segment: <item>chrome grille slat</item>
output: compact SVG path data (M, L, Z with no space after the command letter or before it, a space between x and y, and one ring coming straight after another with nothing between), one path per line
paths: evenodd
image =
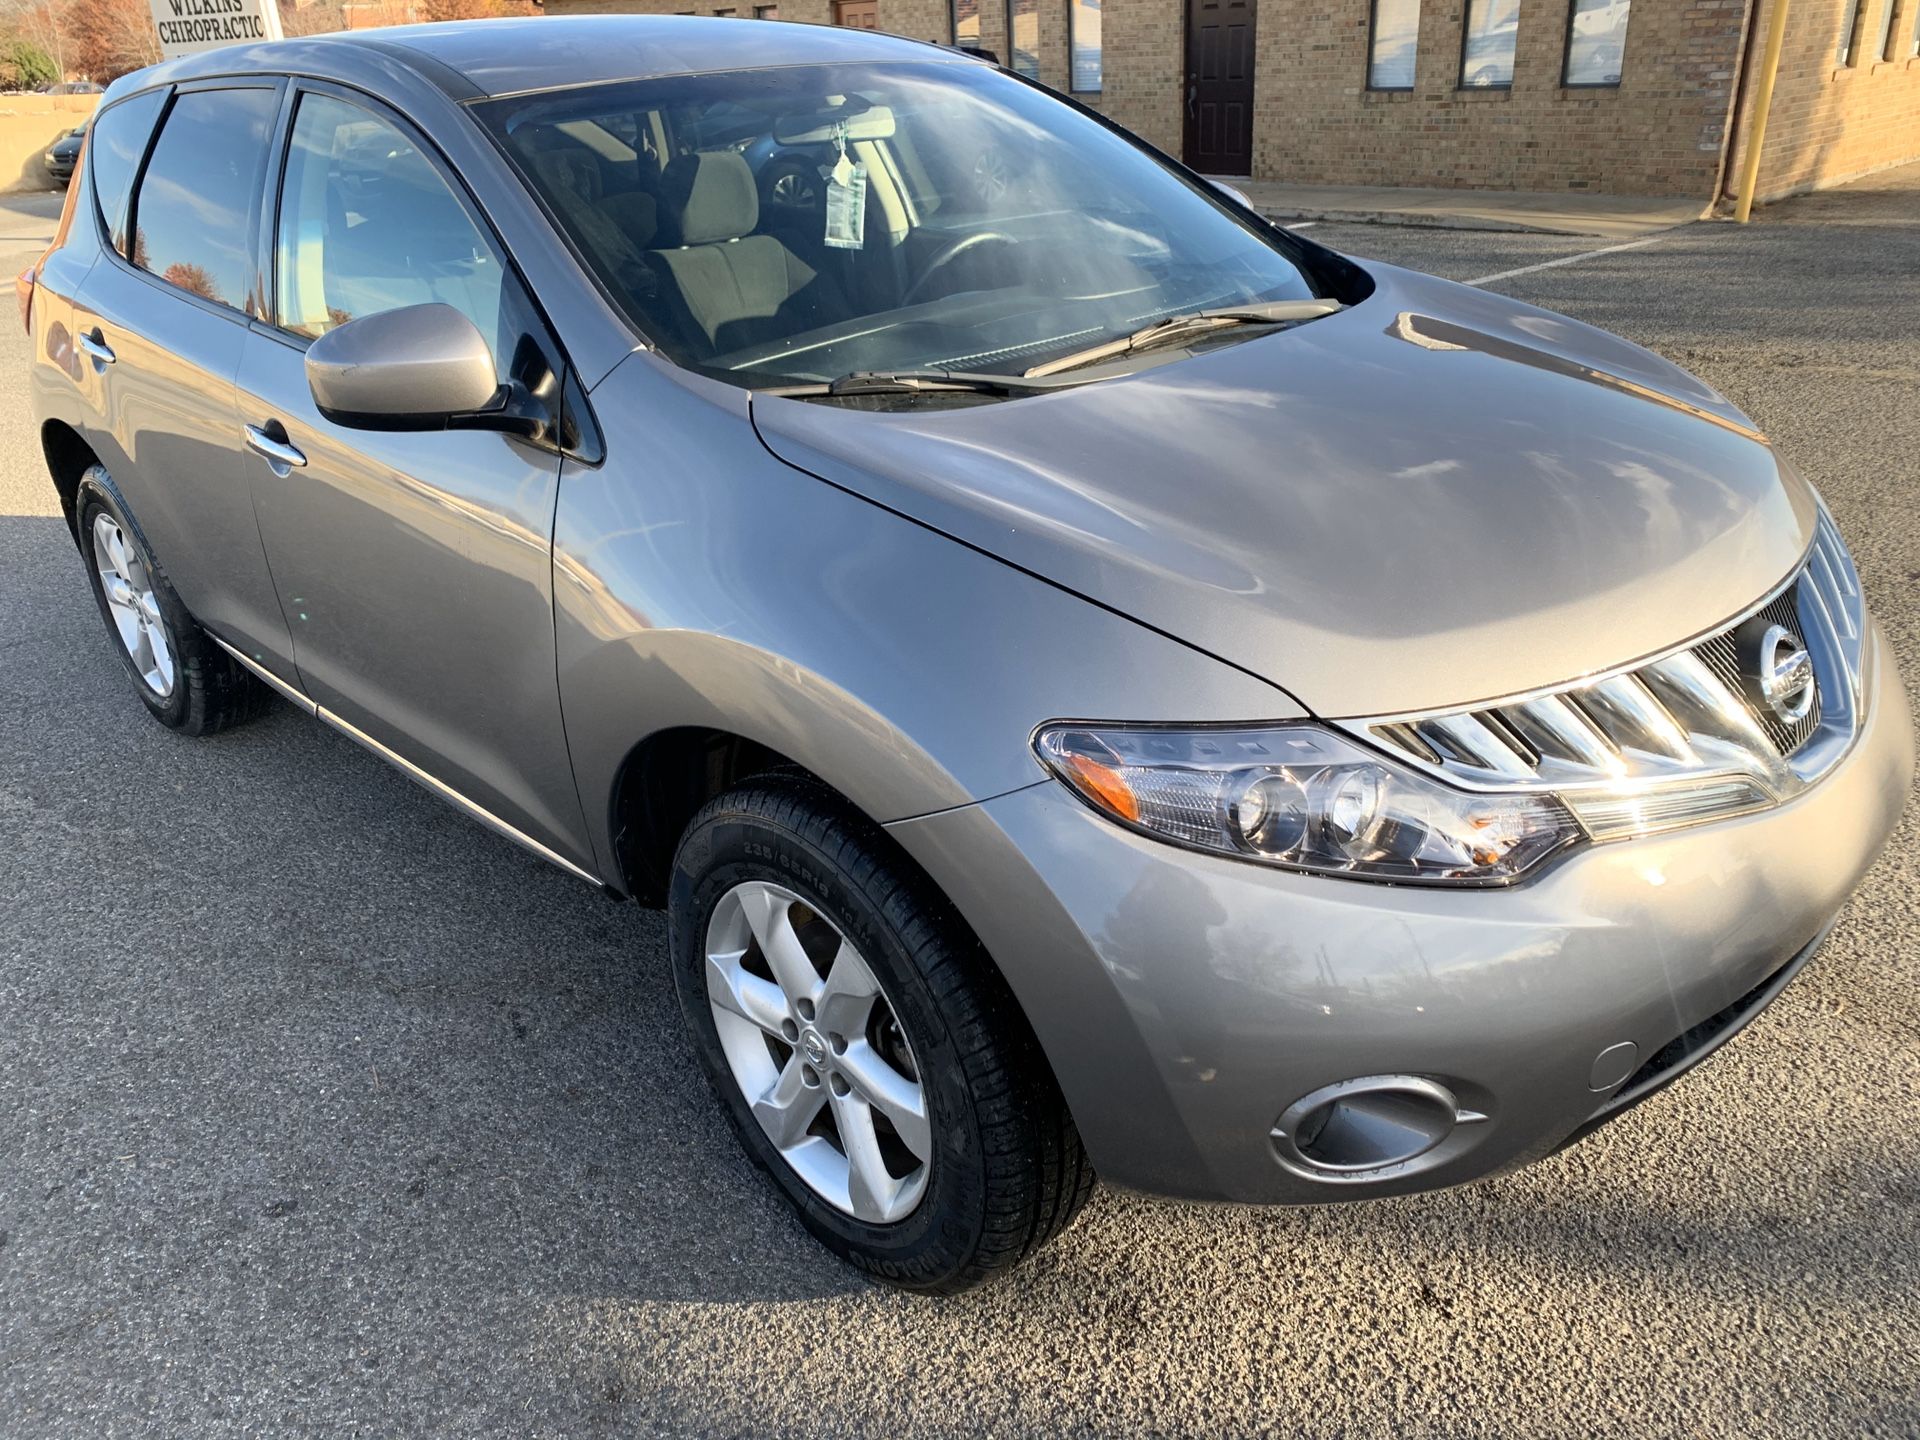
M1818 777L1844 752L1857 727L1866 618L1857 570L1823 506L1806 560L1791 582L1715 634L1627 670L1521 697L1446 713L1403 715L1343 723L1360 735L1421 767L1472 790L1556 790L1570 796L1666 794L1676 786L1749 783L1778 801ZM1765 628L1775 624L1800 636L1812 660L1818 689L1815 706L1803 720L1786 722L1759 696L1756 653Z

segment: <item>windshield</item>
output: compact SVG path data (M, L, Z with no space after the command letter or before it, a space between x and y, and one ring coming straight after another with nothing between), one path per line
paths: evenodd
M1083 113L984 65L934 61L893 65L801 66L625 82L495 101L481 111L587 263L643 333L677 362L747 387L809 384L859 372L950 371L1015 375L1170 316L1204 308L1312 298L1334 283L1303 268L1314 249L1236 215L1221 199Z

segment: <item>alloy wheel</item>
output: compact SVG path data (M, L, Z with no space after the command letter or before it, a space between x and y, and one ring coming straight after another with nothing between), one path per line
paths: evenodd
M762 881L739 884L722 896L707 927L705 972L713 1020L734 1078L764 1133L807 1187L834 1207L868 1223L895 1223L911 1213L925 1192L933 1146L922 1075L891 1005L859 951L831 921L793 893Z
M171 696L177 675L173 650L148 568L113 516L103 511L96 516L91 530L94 562L114 627L128 656L147 687L161 700Z

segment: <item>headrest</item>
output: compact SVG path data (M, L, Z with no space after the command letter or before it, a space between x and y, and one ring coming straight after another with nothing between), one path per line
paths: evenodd
M681 155L668 164L662 180L667 194L678 206L678 216L669 215L669 224L662 226L662 244L693 245L729 241L752 233L757 224L759 203L753 174L745 158L732 150Z

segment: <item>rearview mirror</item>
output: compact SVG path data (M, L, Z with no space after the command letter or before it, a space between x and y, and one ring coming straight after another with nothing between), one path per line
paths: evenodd
M374 314L342 323L313 341L306 354L305 371L313 398L322 415L337 424L368 430L428 430L463 425L520 430L519 424L487 425L487 416L514 412L512 389L497 382L495 362L486 341L470 319L448 304L426 303Z
M782 117L775 122L772 135L776 142L785 145L813 145L829 143L835 139L840 125L845 124L845 139L849 141L873 141L891 138L896 131L895 116L890 107L867 104L857 100L850 100L839 107L807 114Z

